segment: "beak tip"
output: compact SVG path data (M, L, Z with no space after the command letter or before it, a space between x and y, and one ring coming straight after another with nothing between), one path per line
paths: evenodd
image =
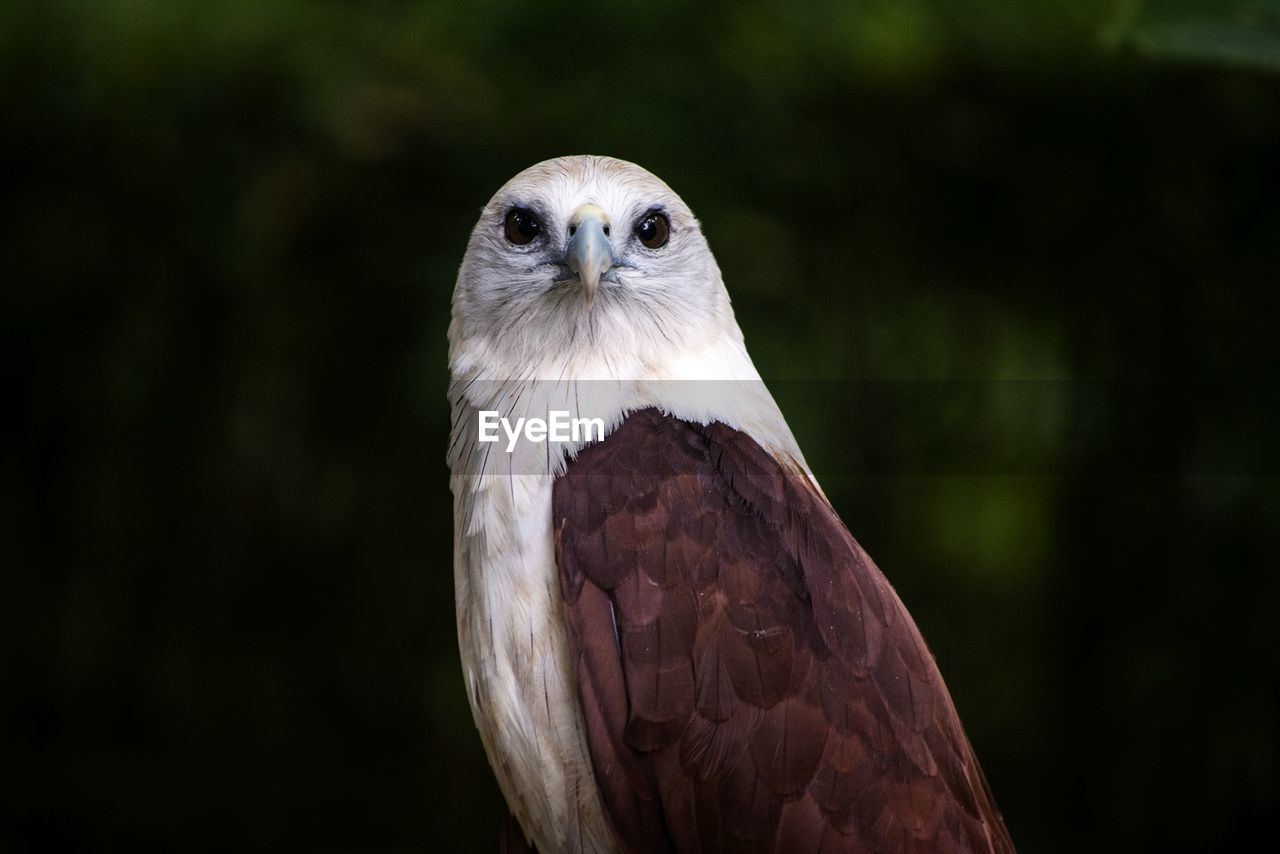
M599 285L599 276L580 276L581 289L586 307L589 309L593 306L594 301Z

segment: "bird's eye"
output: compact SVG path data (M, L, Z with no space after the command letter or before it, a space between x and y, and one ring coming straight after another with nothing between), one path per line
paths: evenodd
M541 224L531 211L519 208L512 208L506 215L504 223L504 230L507 241L517 245L526 245L536 238L542 231Z
M648 213L638 221L635 228L635 232L643 245L648 248L655 249L660 248L668 242L670 231L670 223L668 218L664 213Z

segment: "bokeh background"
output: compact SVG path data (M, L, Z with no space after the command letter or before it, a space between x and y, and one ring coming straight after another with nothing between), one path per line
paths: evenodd
M455 645L445 448L446 326L454 274L477 210L509 175L544 157L593 151L635 160L665 178L701 216L753 351L841 515L897 586L936 652L1016 841L1025 852L1245 850L1276 826L1280 664L1276 372L1280 277L1280 2L1153 0L613 3L245 2L53 0L0 5L0 264L0 368L4 379L0 573L0 849L7 851L492 851L501 807L466 706Z

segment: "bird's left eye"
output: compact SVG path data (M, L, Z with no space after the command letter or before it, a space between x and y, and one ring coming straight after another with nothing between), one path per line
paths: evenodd
M639 220L635 227L635 233L645 247L652 249L660 248L668 242L670 231L670 222L665 214L654 212L646 215Z
M520 208L512 208L506 215L504 223L504 232L508 241L517 245L526 245L536 238L542 231L541 223L531 211Z

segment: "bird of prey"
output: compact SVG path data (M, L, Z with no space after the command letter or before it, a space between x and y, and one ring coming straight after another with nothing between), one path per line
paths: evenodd
M717 265L691 209L657 177L634 164L606 157L574 156L539 163L514 176L482 209L457 276L449 332L453 431L449 456L455 513L455 572L458 636L467 693L484 747L509 808L505 850L665 852L1012 852L1013 846L932 656L901 600L828 503L748 354Z

